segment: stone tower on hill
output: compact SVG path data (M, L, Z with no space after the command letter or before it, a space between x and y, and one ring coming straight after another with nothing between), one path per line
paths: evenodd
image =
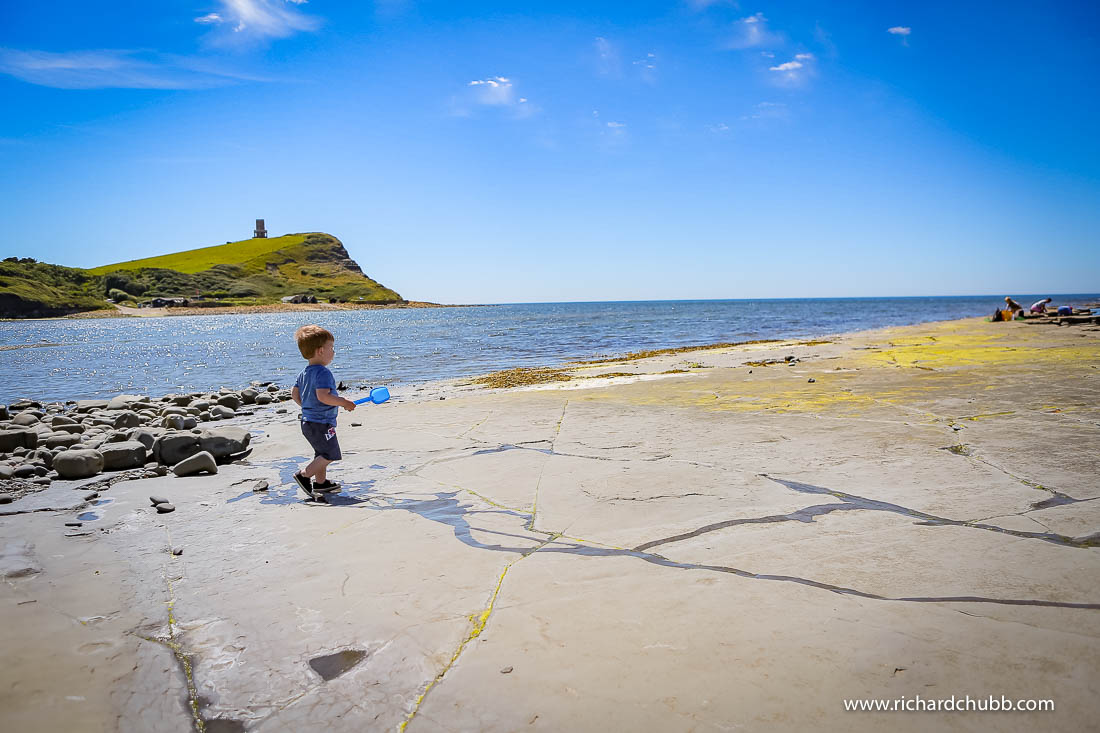
M267 231L265 227L265 223L264 219L257 219L256 221L254 233L254 238L267 238Z

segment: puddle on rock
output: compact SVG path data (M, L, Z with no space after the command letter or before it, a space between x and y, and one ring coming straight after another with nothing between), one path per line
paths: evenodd
M310 667L321 676L325 681L329 681L343 674L361 662L368 655L364 650L350 649L332 654L312 658L309 662Z

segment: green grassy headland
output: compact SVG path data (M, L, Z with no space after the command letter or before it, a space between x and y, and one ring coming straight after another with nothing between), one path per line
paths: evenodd
M277 302L285 295L314 295L318 301L354 302L378 304L403 302L400 295L365 275L337 238L323 233L300 233L271 238L251 239L102 266L85 270L10 258L0 263L0 317L25 317L55 315L111 307L106 298L137 304L157 297L201 299L197 304L256 305Z

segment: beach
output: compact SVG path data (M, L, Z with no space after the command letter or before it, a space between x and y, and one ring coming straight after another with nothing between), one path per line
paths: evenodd
M972 318L802 340L771 341L571 364L497 390L467 378L393 389L392 401L339 416L344 459L329 474L345 488L326 505L303 502L290 476L307 459L293 403L276 403L227 422L252 431L251 453L205 476L141 478L98 487L99 498L83 500L92 479L59 482L0 506L0 642L7 663L0 672L0 727L11 730L234 731L483 730L981 730L1088 729L1094 727L1100 647L1100 326L1057 326ZM965 698L1053 702L1053 711L905 711L905 702ZM848 711L846 701L902 701L899 712ZM167 497L177 510L158 514L148 497Z

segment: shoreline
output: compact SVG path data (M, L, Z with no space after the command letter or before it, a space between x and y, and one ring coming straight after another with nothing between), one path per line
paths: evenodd
M98 497L82 500L88 481L61 482L0 507L0 537L7 583L0 587L0 640L9 656L0 684L22 691L0 713L5 727L59 729L76 725L170 731L216 722L233 729L432 730L445 718L451 728L493 731L585 729L610 716L628 728L674 730L690 725L795 731L823 727L967 730L975 720L946 713L845 715L842 699L995 694L1056 700L1055 711L996 718L1006 730L1088 727L1093 716L1090 682L1100 670L1100 490L1095 483L1100 435L1100 329L1091 324L1052 329L970 318L788 341L720 346L569 365L570 380L488 390L459 379L396 387L391 403L339 415L344 458L331 473L345 487L326 507L304 504L289 475L305 458L293 408L280 415L274 405L223 423L251 431L251 455L219 465L214 476L136 478L97 488ZM154 512L147 497L170 498L174 513Z

